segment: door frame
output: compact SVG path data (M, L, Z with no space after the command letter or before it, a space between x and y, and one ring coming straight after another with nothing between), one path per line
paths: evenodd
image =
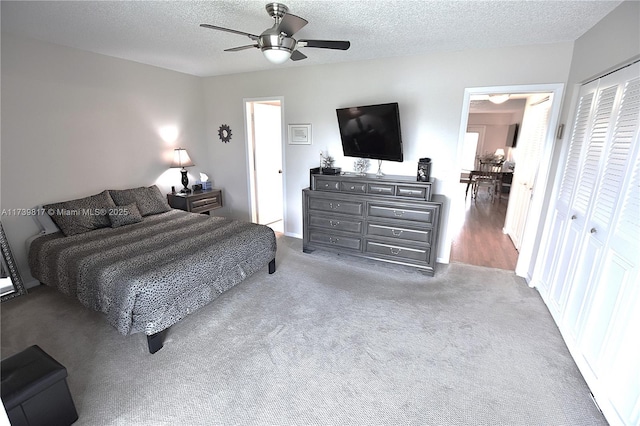
M287 200L285 179L286 175L285 164L285 128L284 96L268 96L270 97L248 98L243 98L243 110L245 130L245 148L246 156L245 161L246 167L247 185L248 203L252 222L256 222L257 218L257 211L254 180L253 173L253 162L254 164L253 152L251 148L251 135L249 129L249 122L250 118L247 114L247 103L257 102L280 101L281 121L280 125L281 129L282 163L282 175L283 213L283 228L286 235L287 223Z
M471 95L486 95L504 93L514 94L547 93L553 94L549 123L536 183L536 189L533 193L521 246L515 270L516 275L523 277L530 283L532 276L538 249L541 243L541 235L546 215L543 210L549 181L552 177L552 163L557 130L559 122L564 90L564 83L550 83L548 84L537 84L479 87L465 88L463 99L456 163L456 175L461 169L464 141L464 137L467 130ZM464 211L464 200L453 199L452 205L454 217Z

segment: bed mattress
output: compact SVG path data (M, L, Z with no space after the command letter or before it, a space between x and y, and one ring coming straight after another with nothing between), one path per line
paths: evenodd
M165 213L145 217L142 222L116 228L102 228L81 234L64 237L60 232L35 238L29 249L29 263L33 277L69 296L76 297L85 307L104 313L109 323L124 335L141 332L150 335L160 332L211 301L275 259L276 239L273 231L268 227L247 222L171 210Z

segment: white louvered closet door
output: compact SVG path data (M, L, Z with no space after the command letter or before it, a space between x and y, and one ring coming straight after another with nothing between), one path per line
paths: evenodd
M542 272L536 284L555 319L576 361L610 424L640 425L640 291L639 287L640 239L640 64L636 63L582 88L579 99L567 162L551 221L545 231L545 256L541 263ZM586 114L590 96L593 101Z
M589 289L582 301L576 300L580 307L581 316L577 344L592 374L618 415L624 424L640 425L640 317L637 313L640 309L640 189L639 185L640 161L639 133L640 121L640 67L634 71L636 76L621 86L622 96L598 189L592 214L587 226L589 232L584 251L597 250L596 267L589 278Z
M570 258L570 274L564 279L569 291L562 321L573 338L576 338L579 328L584 317L581 313L582 305L589 289L589 277L593 272L602 248L602 237L606 238L603 232L596 234L597 230L588 228L590 210L597 199L597 188L606 143L609 137L615 105L619 100L617 96L619 85L603 78L600 83L596 96L595 103L590 124L591 128L583 155L575 191L569 210L570 217L569 228L569 234L575 244L566 255Z
M544 257L541 263L539 283L537 286L542 294L547 297L547 302L554 317L563 311L568 290L567 279L570 275L570 270L572 255L579 235L569 229L570 219L570 207L580 171L580 165L590 132L590 119L599 82L596 81L582 87L579 96L576 115L571 135L569 150L562 176L557 200L550 223L547 227L548 238L546 247L543 246Z

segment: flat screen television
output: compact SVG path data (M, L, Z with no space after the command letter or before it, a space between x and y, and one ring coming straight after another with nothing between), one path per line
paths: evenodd
M381 104L346 108L337 109L337 116L344 156L403 162L403 154L400 123L398 103Z

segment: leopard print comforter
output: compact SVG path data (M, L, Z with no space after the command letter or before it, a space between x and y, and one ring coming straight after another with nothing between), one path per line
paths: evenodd
M36 238L31 244L28 257L32 275L42 283L54 287L63 293L76 298L86 307L104 313L109 323L124 335L142 332L149 335L162 331L213 300L225 291L239 283L275 258L276 250L276 239L273 231L266 226L222 218L171 210L165 213L145 217L142 222L116 228L103 228L80 234L64 237L60 232Z

